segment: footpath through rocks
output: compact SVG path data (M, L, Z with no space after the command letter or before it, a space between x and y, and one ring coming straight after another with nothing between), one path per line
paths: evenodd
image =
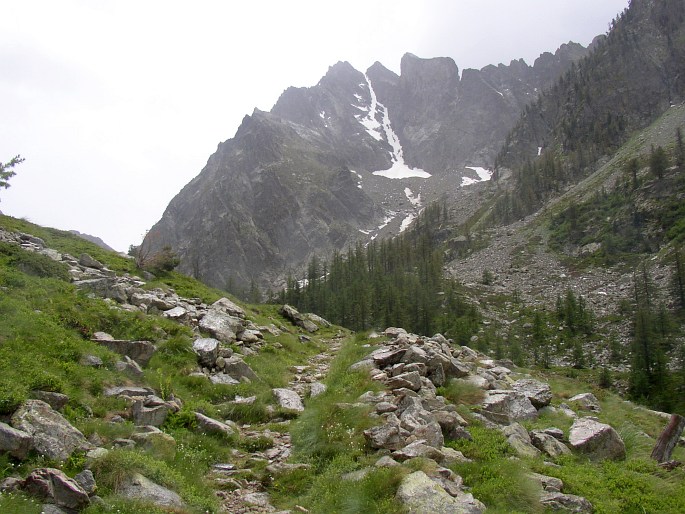
M266 426L274 426L273 422L239 426L240 436L246 439L258 441L271 440L268 449L249 453L238 450L232 451L236 462L243 462L242 467L231 464L216 464L208 477L217 485L217 495L221 498L223 511L234 514L258 514L279 512L271 503L268 495L259 477L243 478L252 474L251 467L259 463L269 475L275 475L307 465L286 463L292 453L291 439L289 431L291 420L283 420L277 423L282 430L271 430ZM305 410L303 399L319 395L325 391L324 380L330 368L330 363L342 345L343 337L339 336L321 341L326 346L324 351L309 358L307 364L292 367L293 377L286 388L274 390L274 395L283 408L299 412Z

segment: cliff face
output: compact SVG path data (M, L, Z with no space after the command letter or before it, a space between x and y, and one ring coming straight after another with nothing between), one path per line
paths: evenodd
M169 244L181 259L180 270L217 287L247 288L253 281L261 288L278 287L289 272L295 276L313 254L324 255L353 241L401 231L426 203L441 196L459 197L466 165L489 167L522 108L586 51L582 46L569 43L553 54L543 54L532 67L521 61L461 73L450 58L421 59L409 53L402 58L400 76L376 63L363 74L344 61L333 66L313 88L287 88L270 113L258 111L245 117L234 138L221 143L202 171L171 201L161 220L151 229L143 244L154 250Z

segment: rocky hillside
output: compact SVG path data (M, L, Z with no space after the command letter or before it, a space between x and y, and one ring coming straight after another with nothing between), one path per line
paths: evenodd
M332 66L316 86L287 89L270 112L257 111L245 117L235 136L220 145L201 173L171 201L161 220L151 229L142 246L154 252L168 245L181 257L180 270L213 286L245 291L253 282L263 289L279 287L289 273L298 273L313 254L325 255L355 241L402 232L428 202L445 195L456 201L470 194L462 185L487 180L495 156L522 109L574 62L588 52L579 44L567 43L553 53L542 54L531 67L522 61L461 72L450 58L422 59L408 53L402 59L400 76L376 63L363 74L344 61Z
M301 314L289 306L242 306L192 280L171 273L144 281L129 261L65 233L2 217L0 235L1 341L0 508L3 512L100 513L116 511L133 513L404 512L551 512L682 512L685 507L682 470L671 458L683 459L682 447L654 461L648 455L670 416L639 408L592 384L555 373L534 377L505 359L497 361L437 334L429 339L392 327L380 334L351 334L316 316ZM81 250L78 259L66 251Z

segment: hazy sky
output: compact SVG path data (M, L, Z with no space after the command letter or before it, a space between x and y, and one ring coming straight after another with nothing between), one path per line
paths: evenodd
M339 2L290 0L230 2L226 1L76 0L0 0L0 161L6 162L19 153L25 158L7 190L0 190L0 208L4 213L61 229L73 229L99 236L120 251L137 242L160 217L171 198L202 169L219 142L233 137L244 115L256 108L269 110L287 86L313 86L335 62L345 59L362 72L377 60L398 73L401 56L407 51L422 57L450 56L462 70L523 58L531 65L538 55L571 40L587 45L595 35L607 32L609 22L628 5L628 0L350 0Z

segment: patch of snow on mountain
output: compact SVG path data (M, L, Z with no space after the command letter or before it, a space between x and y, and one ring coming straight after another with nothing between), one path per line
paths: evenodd
M466 166L465 169L475 171L478 176L478 179L467 177L462 177L462 181L461 186L463 187L477 183L487 181L491 179L492 175L492 171L482 167Z
M360 189L362 189L362 177L358 172L351 170L350 170L352 174L356 175L358 179L357 183L357 187Z
M392 148L390 155L392 161L392 165L389 169L385 170L374 171L373 174L382 177L399 179L412 177L429 178L431 175L419 168L413 168L407 165L404 161L404 152L399 138L393 129L388 112L388 108L376 99L376 94L368 76L364 75L368 84L371 95L371 106L369 110L369 116L360 122L366 127L367 132L380 142L383 139L378 131L380 125L376 119L376 111L380 108L383 115L383 131L388 142ZM371 131L371 124L373 124L373 134ZM379 137L373 135L377 133Z
M369 80L365 75L370 93L371 99L371 104L368 110L368 115L362 119L358 118L359 122L364 126L368 134L372 136L376 140L380 141L384 138L379 130L381 125L376 118L377 110L379 105L374 91ZM355 98L359 95L355 94ZM367 109L361 109L365 111Z
M363 99L363 98L360 94L356 93L355 92L354 96L360 103Z
M382 223L378 228L378 231L382 229L386 226L396 217L397 213L397 212L392 211L388 211Z
M320 111L319 116L323 119L325 119L325 111Z
M409 227L416 217L416 213L409 213L403 220L401 224L399 232L401 233L403 232Z
M412 190L407 187L403 190L407 198L414 207L420 207L421 205L421 197L420 192L418 195L414 196Z
M540 156L542 152L542 146L540 146L538 147L537 156Z

